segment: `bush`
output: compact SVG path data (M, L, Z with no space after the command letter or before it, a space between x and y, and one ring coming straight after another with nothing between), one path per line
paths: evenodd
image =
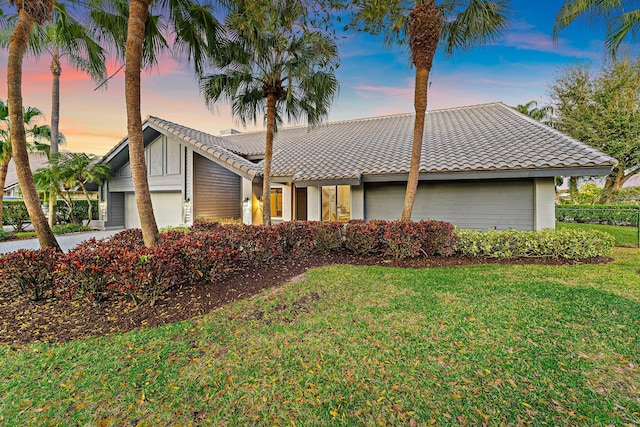
M309 226L307 222L299 221L286 221L274 226L279 234L284 255L304 255L309 253L313 250L314 244L314 229Z
M242 259L252 266L257 266L264 263L268 263L283 255L283 249L277 227L273 226L251 225L237 225L231 224L223 227L227 232L230 244L241 253Z
M190 231L217 231L222 227L220 223L219 222L197 221L196 220L189 228Z
M586 259L607 254L614 244L614 238L610 234L594 230L576 230L562 229L556 230L548 229L540 231L498 230L481 231L475 230L456 229L455 233L458 238L455 249L458 254L474 257L503 258L534 257L546 256L550 257L574 259Z
M417 237L420 239L422 252L428 256L440 255L445 256L454 255L457 238L454 233L454 225L448 222L431 220L426 221L419 221L416 225L418 229L418 233Z
M11 237L11 234L8 232L0 228L0 241L5 240Z
M67 254L61 256L55 270L55 281L56 291L61 298L69 299L80 297L84 297L93 302L99 302L105 298L110 279L120 280L117 276L110 276L109 269L112 263L118 263L122 253L130 248L105 240L97 240L93 238L82 243Z
M76 221L79 222L88 220L88 203L86 199L72 199L73 213ZM71 221L70 209L64 201L58 198L56 206L56 219L58 223L70 223ZM93 220L94 220L99 218L98 207L98 200L91 200Z
M384 255L393 257L396 260L402 260L417 257L423 254L426 255L422 248L423 234L423 230L419 223L397 220L387 222L385 226L383 237L383 247Z
M54 235L60 235L78 232L90 231L91 227L78 224L63 224L61 225L55 225L51 228Z
M23 200L8 200L3 202L4 207L3 210L3 223L12 227L13 227L14 231L19 232L24 231L25 226L30 223L30 218L26 207Z
M33 301L41 300L47 292L53 290L53 274L55 267L57 254L55 250L50 248L45 249L31 250L21 250L7 254L0 259L0 284L11 287Z
M384 233L386 221L371 221L367 223L362 220L353 220L348 222L345 228L345 247L349 250L357 255L366 255L376 253L380 248Z
M638 226L638 216L640 213L640 206L634 205L561 205L556 206L556 218L559 221L598 224Z
M311 233L313 236L313 245L315 249L321 253L327 254L328 253L340 249L343 244L343 230L344 224L337 222L317 222L308 222L307 225L310 229Z

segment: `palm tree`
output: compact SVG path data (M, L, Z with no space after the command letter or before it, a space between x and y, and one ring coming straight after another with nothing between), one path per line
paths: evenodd
M39 56L46 52L51 56L50 70L52 74L51 140L50 149L51 154L57 154L60 138L59 128L60 106L60 77L62 72L61 59L66 58L69 63L77 69L87 73L93 79L100 82L106 74L105 56L103 48L95 41L95 37L90 30L79 22L68 9L65 3L55 0L52 21L44 25L36 25L29 41L28 52L35 56ZM49 225L53 226L56 216L56 196L53 192L49 202ZM16 17L15 15L3 21L3 27L10 28L15 24ZM0 33L0 46L6 47L8 43L8 37L6 33Z
M9 166L12 156L9 114L8 105L0 100L0 188L4 189ZM50 126L33 124L33 121L42 116L41 111L34 107L25 107L23 113L25 131L25 135L34 138L31 142L27 141L27 147L30 151L35 150L40 150L49 145L41 143L42 140L50 140ZM3 190L0 194L0 226L2 223L2 218L3 208L2 204L3 194Z
M50 247L61 250L53 234L40 205L40 201L28 160L26 135L24 125L22 90L22 71L23 61L34 22L40 25L50 19L53 6L53 0L12 1L18 10L18 19L12 33L9 44L9 56L7 66L8 96L8 104L10 120L10 133L12 152L20 185L27 210L32 224L35 229L41 248Z
M553 116L554 110L552 106L542 106L538 107L537 101L532 100L525 104L520 104L514 107L517 111L534 119L548 126L554 127Z
M247 120L256 121L258 113L263 114L266 125L266 134L262 196L263 206L263 224L271 224L270 193L270 178L274 135L285 113L290 121L306 117L309 125L313 126L328 116L330 105L338 89L338 84L334 72L338 64L337 47L332 40L319 32L306 30L300 23L304 11L300 2L293 0L272 1L237 1L236 8L226 17L227 41L225 48L213 53L216 71L201 78L201 89L209 105L223 98L231 102L233 112L245 125Z
M129 157L136 200L145 246L154 246L159 236L148 185L142 130L140 80L142 67L155 64L157 52L162 48L172 44L176 53L192 62L197 75L202 72L208 49L212 49L216 46L220 28L209 3L200 3L194 0L169 0L165 1L143 0L130 0L128 4L117 0L112 4L116 11L112 13L101 11L93 14L93 19L111 27L106 36L113 40L115 46L120 54L124 53L125 71L125 86ZM150 14L150 8L155 4L162 8L164 13L157 15ZM163 34L174 34L173 43L169 43L163 38Z
M62 175L68 177L67 181L77 185L81 188L84 195L87 200L88 206L88 219L90 223L93 220L90 195L87 189L87 183L101 184L111 176L111 170L110 165L103 163L99 163L99 159L97 156L78 153L68 153L60 156L59 166L62 170Z
M630 34L635 34L640 28L640 8L637 7L637 2L629 0L566 0L565 4L561 7L556 16L553 33L554 40L558 40L559 32L567 27L578 18L586 18L591 22L601 19L605 20L607 24L606 37L606 47L610 54L615 55L622 41Z
M430 72L438 45L442 46L446 54L450 55L456 52L462 52L474 46L493 42L509 25L507 0L417 0L413 1L401 0L392 2L348 0L342 0L342 4L353 9L353 19L351 26L375 34L382 33L386 44L409 44L413 64L416 68L414 97L415 117L412 149L406 193L401 220L410 221L418 184L427 104L427 96Z

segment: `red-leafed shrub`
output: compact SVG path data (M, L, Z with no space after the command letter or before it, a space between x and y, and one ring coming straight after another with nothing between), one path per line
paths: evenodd
M45 294L53 289L53 274L55 267L57 255L54 249L46 248L47 249L29 250L21 250L4 255L0 259L0 283L5 286L9 286L34 301L42 300Z
M344 224L337 222L317 222L308 222L308 226L312 229L314 240L314 246L316 250L322 253L327 253L338 250L342 247L344 240L343 236Z
M286 221L275 226L280 237L283 250L285 255L296 255L298 256L308 254L313 250L314 244L314 229L310 227L308 222L298 221Z
M283 249L277 227L272 226L252 225L230 225L224 227L229 233L230 240L233 246L240 251L243 260L254 267L264 263L268 263L283 255Z
M106 272L111 263L118 262L122 251L133 250L126 246L125 240L119 240L117 244L108 240L98 240L92 238L79 245L67 254L61 255L55 269L54 281L57 294L66 299L71 299L77 297L85 297L91 301L99 302L105 297L111 276Z
M180 253L185 263L183 271L183 284L195 286L200 284L213 282L221 280L240 268L241 252L234 245L229 234L223 229L216 232L192 232L186 235L179 241L180 247Z
M383 236L385 223L384 221L375 221L365 222L362 220L351 220L345 227L345 247L352 252L358 255L365 255L375 253L379 250Z
M422 249L427 256L441 255L446 256L450 256L454 254L455 250L455 245L458 239L454 233L454 225L448 222L432 220L418 221L417 226L420 230L422 245Z
M120 232L112 236L108 241L110 244L121 247L125 247L131 249L133 249L137 247L144 246L144 243L142 235L142 231L139 229L128 229Z
M197 221L190 226L189 230L193 232L202 232L215 231L219 231L219 229L223 227L219 222Z
M385 256L393 257L396 260L402 260L417 257L423 254L422 247L421 231L417 224L413 222L398 221L389 221L384 225L383 240L382 248Z

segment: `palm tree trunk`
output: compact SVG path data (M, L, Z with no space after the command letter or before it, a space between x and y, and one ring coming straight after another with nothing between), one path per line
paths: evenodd
M92 219L92 208L90 196L84 184L85 183L79 182L79 184L81 187L84 195L87 200L88 204L88 218L89 224L91 223Z
M277 100L275 94L269 93L267 96L267 126L264 165L263 189L262 193L263 205L263 225L271 225L271 188L270 181L272 157L274 135L275 131L276 109L276 104Z
M24 10L20 10L19 17L10 39L7 77L8 83L8 101L10 112L10 126L12 153L15 164L19 182L27 210L39 241L40 247L45 248L49 247L61 250L50 228L42 210L30 167L26 145L26 138L23 113L22 86L22 63L33 24L33 20Z
M52 60L50 67L52 75L52 101L51 124L51 131L50 152L49 156L59 153L59 122L60 100L60 83L61 69L58 45L56 44L53 49ZM50 228L55 225L57 213L57 190L53 185L50 189L50 195L48 205L48 221Z
M3 224L3 204L4 188L6 183L6 179L8 171L8 168L11 158L10 156L6 156L8 157L0 162L0 226L4 225Z
M155 245L159 237L159 233L154 215L148 184L146 163L144 153L144 144L142 130L140 91L140 80L142 53L146 18L151 0L130 0L130 8L126 46L125 71L125 85L130 162L136 200L142 231L144 243L148 247Z
M408 180L401 220L404 221L410 221L415 200L419 179L419 173L422 149L427 103L427 97L428 83L430 71L426 68L417 68L416 71L414 100L415 116L413 140Z

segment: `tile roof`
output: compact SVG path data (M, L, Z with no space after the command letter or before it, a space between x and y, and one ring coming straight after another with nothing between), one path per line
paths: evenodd
M199 131L171 122L155 117L149 116L146 121L152 125L167 132L222 161L236 169L250 176L256 176L261 175L263 168L237 154L242 152L240 147L234 142Z
M29 153L29 162L32 172L34 172L39 169L47 167L49 165L47 157L44 153ZM5 183L4 190L8 190L17 185L18 185L18 179L14 161L12 159L9 164Z
M519 113L502 103L487 104L431 111L427 113L420 173L427 174L491 171L521 171L548 169L609 167L617 164L614 159L580 142ZM279 129L274 141L273 176L290 177L297 181L343 179L389 174L404 174L408 173L413 133L414 113L329 123L312 128L296 127ZM225 136L226 140L236 144L243 155L255 155L263 152L265 131Z

